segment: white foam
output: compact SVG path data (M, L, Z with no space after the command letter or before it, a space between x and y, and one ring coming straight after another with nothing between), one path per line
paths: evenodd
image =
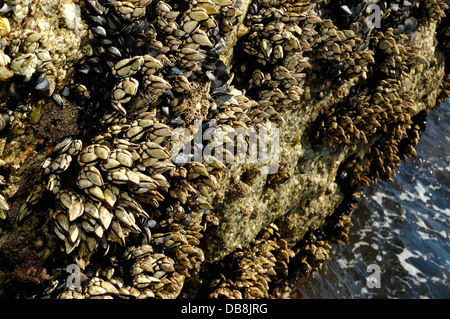
M431 208L436 211L440 213L444 214L448 217L450 217L450 209L448 208L442 209L439 207L435 205L431 205Z
M410 251L406 248L404 248L402 252L399 254L397 256L403 268L404 269L410 274L412 278L410 279L416 280L420 282L426 282L426 279L420 277L420 275L423 275L421 271L417 268L411 264L407 262L407 258L408 259L412 257L417 257L419 256L415 255Z
M413 201L413 197L414 198L412 193L405 191L401 193L398 197L399 200L402 201Z
M417 231L417 233L421 239L426 240L435 240L437 239L433 237L428 233L420 231Z
M425 203L431 198L427 196L426 195L427 189L419 182L418 182L415 187L416 190L418 194L418 199L419 199ZM430 194L429 192L428 194Z
M448 235L445 230L442 230L442 231L438 233L444 238L448 238Z
M383 193L379 192L375 192L375 193L372 197L371 195L371 199L375 201L379 206L383 206L383 199L388 196L387 195Z
M417 224L420 227L424 228L426 230L430 230L430 229L422 219L417 216L416 215L417 221L416 225Z

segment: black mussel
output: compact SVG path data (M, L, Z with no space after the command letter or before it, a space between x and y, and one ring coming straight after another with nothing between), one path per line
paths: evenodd
M100 56L106 53L106 49L102 46L95 46L93 49L95 57L96 56Z
M416 0L409 0L411 1L405 0L402 5L403 7L412 8L416 6Z
M217 50L216 48L211 48L207 50L206 49L206 54L207 58L213 59L217 61L219 58L220 54Z
M218 92L222 93L226 93L226 92L228 89L228 83L224 83L223 85L213 89L213 91L218 93Z
M121 48L125 47L124 46L124 39L123 37L119 35L120 36L118 36L113 39L113 43L116 47Z
M134 36L134 38L135 44L137 48L139 48L144 47L148 42L149 44L149 38L143 33L139 33Z
M208 32L209 37L215 45L221 38L220 31L219 27L213 27L215 28L211 28Z
M170 100L173 100L175 97L173 93L170 89L166 89L163 94L163 96Z
M160 52L160 48L156 47L157 46L148 45L147 48L147 54L153 57L156 57Z
M108 60L106 62L107 66L111 69L114 67L115 63L115 62Z
M174 97L171 101L170 99L170 106L177 106L181 104L184 100L185 99L185 95L182 93L180 93L174 92Z
M224 48L226 47L226 43L224 39L223 38L219 38L221 39L215 44L214 49L215 50L216 50L219 55L223 53Z
M101 74L105 73L105 69L102 66L96 65L92 67L92 70L96 73Z
M50 84L45 73L43 73L39 75L35 83L35 84L34 88L38 91L48 91L50 87Z
M113 45L113 41L111 39L107 38L103 38L99 40L98 43L103 46L106 47Z
M202 68L206 70L214 70L216 67L216 65L219 60L219 55L217 51L213 48L212 48L206 51L206 58L202 64Z
M169 66L169 67L164 68L163 73L164 73L168 76L166 77L174 77L178 76L183 75L183 72L178 68L173 66Z
M0 4L0 14L6 14L14 11L14 7L8 4L4 3L2 4Z
M390 6L391 11L396 12L399 10L399 5L396 3L392 3Z
M208 121L203 121L202 123L202 127L203 131L207 130L207 129L216 127L218 123L217 124L217 119L213 118Z
M213 75L212 77L207 77L210 79L211 83L211 89L214 89L222 87L225 83L226 81L223 80Z
M418 21L417 19L413 17L410 17L406 19L403 25L404 25L404 33L407 34L416 30L418 25Z
M252 15L254 15L258 13L260 9L260 5L259 1L252 1L249 9L249 13Z
M231 99L234 95L230 93L226 92L223 92L216 90L215 89L211 95L211 98L216 102L225 102Z
M67 86L66 86L62 89L61 93L65 98L66 96L66 98L70 96L70 88Z
M101 26L97 26L92 28L91 29L95 37L104 38L108 37L107 36L107 33L105 28Z
M346 5L342 5L340 8L343 12L349 16L352 16L353 14L349 7Z
M173 93L170 89L166 89L162 95L161 95L160 99L163 104L168 104L175 99L175 97Z
M90 67L86 64L79 66L77 71L83 74L88 74L90 71Z
M123 36L123 44L125 49L129 50L133 50L136 44L136 42L135 38L131 35L127 34L128 35Z
M146 20L137 20L124 27L122 30L123 33L142 33L148 31L150 27L150 22L149 22Z
M208 61L205 61L202 65L202 69L206 71L213 71L215 68L215 62L212 62L212 63Z
M375 27L373 25L366 23L364 23L362 30L363 35L366 36L370 36L371 33Z
M402 72L402 68L400 67L396 67L395 69L391 70L390 69L390 74L392 78L397 78L401 76Z
M148 229L153 229L157 226L157 222L155 220L151 219L147 220L143 225L143 227L150 228Z
M366 8L367 4L368 3L362 2L359 3L359 4L352 8L351 9L351 10L353 17L358 17L365 8Z
M411 32L408 36L409 42L412 42L416 40L418 34L417 30L413 32Z
M402 24L398 26L397 29L396 34L400 34L404 33L405 28L406 27Z
M108 47L106 51L109 56L110 57L114 59L118 59L122 57L122 55L120 51L117 47L113 46L109 47Z
M386 10L388 7L388 3L385 1L379 1L378 4L381 10Z
M219 60L218 61L216 65L216 69L214 70L214 74L208 71L206 73L209 79L212 83L211 84L211 89L214 89L222 86L229 80L230 76L223 61Z
M192 215L190 214L185 214L185 216L180 220L180 224L186 226L188 226L190 223L192 219Z
M118 16L114 15L110 15L107 19L107 27L108 31L111 35L115 35L119 34L121 29L122 29L122 22L120 18Z
M89 58L85 61L91 66L100 65L101 63L101 59L98 57L96 56L94 56Z

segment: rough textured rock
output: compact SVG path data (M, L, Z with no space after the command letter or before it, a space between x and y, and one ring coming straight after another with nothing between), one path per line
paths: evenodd
M180 67L189 80L184 102L170 105L170 116L165 115L162 92L148 86L127 104L125 112L117 105L128 101L110 103L110 89L120 88L108 71L90 79L94 68L110 68L95 60L101 48L97 41L103 31L92 27L87 14L96 1L50 1L19 0L8 2L1 23L2 47L0 66L0 108L3 119L0 130L0 173L4 179L0 200L0 297L43 297L76 298L80 297L165 298L185 297L238 298L289 297L289 286L299 277L319 269L328 256L330 244L344 242L351 223L349 216L357 203L358 191L379 179L390 180L401 161L414 154L427 112L448 95L448 79L444 79L449 49L449 25L442 18L449 1L417 1L417 7L406 12L418 23L397 15L395 10L383 17L381 29L343 33L360 20L367 22L367 15L355 16L355 23L345 22L329 11L339 5L330 1L213 1L224 14L218 20L225 46L221 58L234 77L228 83L227 92L232 93L241 109L226 113L233 105L211 102L213 80L200 78L177 56L178 44L157 58ZM226 168L205 172L203 167L188 166L184 177L179 165L166 178L170 187L157 186L163 200L132 194L151 216L136 216L138 229L151 228L150 239L140 233L120 236L104 226L105 237L91 245L78 224L71 224L82 239L60 243L54 221L65 206L49 187L50 179L44 164L47 158L55 160L55 146L67 136L80 137L84 146L95 142L113 149L112 137L105 134L109 124L131 125L146 111L161 130L171 125L170 119L182 116L182 127L194 131L195 119L207 121L215 118L219 124L258 126L272 132L279 128L278 150L271 159L278 169L272 175L264 172L265 163L228 163ZM75 190L90 200L75 183L84 165L71 163L62 177L63 188ZM79 264L82 287L66 287L67 265ZM157 2L138 0L129 2L152 18ZM201 2L167 2L182 12L175 22L182 25L181 16ZM299 60L277 80L280 65L288 65L287 56L293 51ZM163 28L159 23L154 32L146 34L152 41L165 41ZM265 84L256 84L256 70L266 75ZM211 173L213 187L203 185L201 178ZM275 58L276 43L282 43L283 57ZM393 27L412 28L407 35L398 34ZM295 25L304 31L285 33L281 32ZM273 41L266 42L259 20ZM285 80L288 75L295 79L295 89ZM94 85L105 76L105 89ZM170 151L171 142L158 142ZM109 113L117 122L104 120ZM267 31L267 25L274 26L273 33ZM119 184L121 193L130 191ZM70 89L83 97L66 93ZM165 74L163 80L176 81ZM73 203L67 214L74 213ZM20 62L24 55L29 63ZM283 40L273 40L279 34ZM46 74L44 81L38 74ZM105 168L103 179L109 174Z

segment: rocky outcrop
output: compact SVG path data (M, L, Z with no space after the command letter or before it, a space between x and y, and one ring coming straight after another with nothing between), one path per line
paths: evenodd
M446 95L445 55L448 51L448 24L443 20L449 1L316 1L128 1L22 1L6 2L2 7L0 79L1 98L0 141L2 192L0 199L0 293L1 297L68 298L109 297L126 298L178 298L209 297L246 298L289 297L289 289L296 279L320 268L332 244L344 242L361 189L375 182L395 178L395 168L414 153L428 112Z

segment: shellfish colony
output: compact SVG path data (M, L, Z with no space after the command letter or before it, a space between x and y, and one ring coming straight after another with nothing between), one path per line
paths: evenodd
M71 42L83 47L81 52L74 47L72 57L60 56L46 49L53 40L40 31L23 32L23 26L34 22L22 20L27 13L13 1L0 1L1 27L0 74L2 90L13 97L1 104L0 131L5 132L19 121L29 118L33 96L37 92L60 107L72 102L79 110L78 125L80 134L62 138L51 145L33 178L35 183L21 204L16 218L19 223L34 215L41 216L60 249L47 262L58 266L44 280L45 288L35 296L58 298L164 298L187 297L190 287L205 287L200 291L210 298L266 298L281 295L280 285L293 276L290 267L298 266L297 277L318 269L327 258L331 243L345 241L358 190L379 179L389 180L402 160L415 155L414 147L419 141L424 113L417 114L413 98L402 82L414 69L430 62L417 53L417 28L432 21L440 21L448 8L447 1L370 1L253 0L242 25L243 2L235 0L128 0L64 1L67 27L85 31L87 43ZM369 150L362 156L351 156L340 168L338 182L349 187L350 204L343 204L322 227L310 233L299 243L287 243L274 223L264 229L249 247L242 247L225 258L207 280L195 283L205 261L202 245L203 233L220 221L210 201L220 180L229 170L222 159L233 157L226 148L217 146L212 156L204 156L201 162L173 162L171 137L177 127L190 127L199 120L227 131L284 125L283 114L301 107L302 101L346 82L356 83L351 92L338 103L321 112L311 137L318 143L337 148L359 143ZM67 286L65 267L74 262L81 270L79 286ZM220 59L237 27L239 39L234 48L234 60L228 65ZM380 7L382 28L370 27L368 7L375 3ZM0 194L0 218L8 219L8 199ZM64 60L79 61L65 65Z

